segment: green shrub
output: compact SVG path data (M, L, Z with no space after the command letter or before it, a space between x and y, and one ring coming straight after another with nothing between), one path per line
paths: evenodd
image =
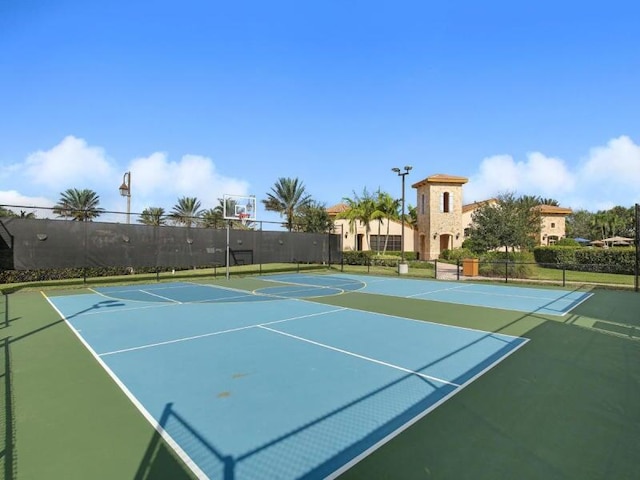
M534 257L536 262L550 267L576 263L576 252L582 250L582 247L578 246L543 246L534 248Z
M630 247L608 248L592 248L574 247L551 246L547 247L538 247L534 250L536 262L541 265L552 268L565 268L569 270L605 273L633 274L635 266L635 249Z
M368 251L344 251L343 254L343 262L348 265L369 265L374 254L374 252Z
M373 255L371 258L371 265L392 267L397 265L400 261L400 257L396 255L390 255Z
M466 258L473 258L477 256L470 250L466 248L457 248L452 250L447 249L443 250L440 255L440 259L451 262L456 263L461 261Z
M432 262L416 260L414 260L409 262L410 267L413 269L433 270L434 269L434 265Z
M575 240L576 239L564 237L559 240L555 243L555 246L570 247L581 247L581 244Z
M406 251L405 250L404 255L406 261L410 261L417 260L417 252L411 251ZM383 255L388 256L394 255L392 256L400 257L402 252L398 251L391 251L387 250L385 254Z
M488 252L482 255L479 261L479 273L481 276L494 277L505 277L505 273L510 278L526 278L530 277L533 271L534 257L531 252L493 252Z

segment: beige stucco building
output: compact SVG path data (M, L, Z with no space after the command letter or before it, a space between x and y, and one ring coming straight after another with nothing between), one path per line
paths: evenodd
M417 251L419 259L437 259L443 250L460 248L472 224L472 216L474 211L483 205L497 201L493 199L463 205L463 185L468 182L468 178L443 174L435 174L413 184L412 188L416 189L417 224L414 228L405 224L404 251ZM366 225L360 224L350 227L348 219L337 219L333 222L343 235L343 250L378 250L377 241L385 242L388 222L389 234L387 251L401 251L401 237L402 227L400 222L384 220L371 222L368 236ZM542 226L538 241L539 245L550 245L565 236L566 216L572 213L571 209L548 205L540 205ZM345 204L339 204L327 209L333 218L348 208Z
M401 222L385 219L372 221L369 226L369 230L367 233L367 226L360 222L350 225L348 219L336 219L336 216L349 208L343 202L326 209L330 216L334 219L335 231L342 235L342 251L358 251L362 250L385 251L384 247L386 242L386 251L401 251L402 239L402 226ZM410 252L414 252L414 229L409 225L405 224L404 229L404 239L405 251Z

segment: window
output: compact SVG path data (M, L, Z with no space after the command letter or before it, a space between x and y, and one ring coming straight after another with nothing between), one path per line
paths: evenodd
M425 196L424 192L421 196L421 212L420 212L423 216L425 213L425 207L426 203L425 200Z
M556 224L552 222L551 225L551 227L552 229L556 227Z
M452 212L453 208L453 194L449 192L444 192L440 194L440 213L448 213Z
M385 243L386 235L370 235L370 243L372 251L383 251ZM401 251L401 235L389 235L387 243L386 251Z

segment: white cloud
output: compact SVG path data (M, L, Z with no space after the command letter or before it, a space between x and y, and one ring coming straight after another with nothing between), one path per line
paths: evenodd
M572 191L575 185L574 175L569 170L564 161L553 157L548 157L543 154L538 152L528 154L528 160L523 166L522 172L524 176L522 180L527 190L533 192L539 192L537 194L543 197L550 197Z
M617 184L633 186L637 188L640 183L640 146L636 145L628 136L622 136L609 141L605 147L601 146L591 149L589 156L581 172L583 180L591 183L610 182Z
M100 196L100 206L109 211L126 211L126 200L118 194L118 186L122 183L124 172L131 171L131 211L136 214L149 206L159 206L168 211L177 203L178 198L185 196L196 197L201 201L203 208L213 208L224 194L246 195L249 189L248 182L220 174L212 158L196 155L184 155L177 161L170 161L166 153L156 152L148 156L117 162L108 156L102 147L91 145L85 140L74 136L68 136L50 149L37 151L31 154L22 162L0 167L0 178L13 189L0 192L0 204L53 206L59 198L60 193L70 188L90 188ZM120 215L108 214L100 217L106 221L121 221Z
M114 174L113 161L107 157L103 149L99 147L89 146L85 140L71 136L67 136L57 145L46 151L38 151L29 155L24 163L24 171L28 179L34 184L60 192L70 188L93 188L103 185L105 178L109 178Z
M640 146L636 145L629 137L622 136L611 140L604 146L592 148L584 162L570 165L565 160L548 156L539 152L529 153L524 161L516 161L511 155L497 155L483 159L477 173L473 174L465 187L464 198L465 203L483 200L505 192L514 192L519 195L535 195L556 199L563 205L576 209L583 208L594 211L618 205L629 206L640 201Z
M156 152L147 157L138 158L133 160L130 165L132 184L132 197L138 210L151 206L163 206L168 212L181 196L196 197L201 201L203 208L214 208L218 203L218 199L225 194L246 195L249 187L248 182L225 176L218 172L214 163L210 158L196 155L185 155L178 161L170 161L165 153Z
M54 206L54 202L44 197L32 197L21 194L15 190L10 190L6 191L0 191L0 205L14 205L18 207L6 207L18 214L23 210L27 212L34 212L38 218L54 217L51 210L26 208L30 206L49 207Z

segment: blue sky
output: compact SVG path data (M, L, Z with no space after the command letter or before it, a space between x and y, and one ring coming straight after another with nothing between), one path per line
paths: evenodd
M4 0L0 5L0 204L52 206L66 188L90 188L99 193L102 207L123 212L127 203L117 192L125 171L132 171L132 212L159 205L169 211L180 196L197 196L208 209L224 194L253 194L262 199L280 177L299 177L312 197L329 206L364 190L382 189L400 198L401 182L390 168L412 164L406 194L408 204L416 204L411 184L437 172L468 177L465 204L509 191L555 198L564 206L593 210L640 202L640 4L636 1L415 1L411 0L205 1ZM276 214L258 211L258 219L279 220Z

